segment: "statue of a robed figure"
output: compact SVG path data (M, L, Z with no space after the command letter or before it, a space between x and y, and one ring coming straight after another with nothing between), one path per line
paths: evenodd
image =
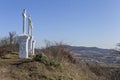
M28 44L28 55L34 55L34 52L35 42L34 38L32 34L33 25L32 20L30 14L28 17L28 35L30 35L30 38Z

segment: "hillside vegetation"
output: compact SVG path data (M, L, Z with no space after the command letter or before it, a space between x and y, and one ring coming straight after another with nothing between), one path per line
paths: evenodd
M78 61L72 57L71 53L70 53L69 49L66 49L63 45L59 44L54 45L56 46L52 46L50 45L46 47L39 51L37 51L35 56L32 56L28 59L19 59L18 57L18 53L16 52L11 52L7 53L4 55L0 56L0 80L120 80L119 75L120 77L120 73L119 69L116 69L112 71L110 69L103 67L102 67L95 63L87 63Z

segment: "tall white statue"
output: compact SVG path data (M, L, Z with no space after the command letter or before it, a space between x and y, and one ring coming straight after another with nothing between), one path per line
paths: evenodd
M26 28L26 10L24 8L22 13L23 19L23 34L25 34Z
M24 8L22 13L23 21L23 34L22 34L18 36L19 44L19 58L28 58L28 42L30 38L26 33L26 10Z
M30 37L29 41L28 42L28 55L34 55L34 48L35 42L33 42L34 40L32 33L33 24L32 21L30 14L28 17L28 34ZM31 32L30 33L30 31L31 31Z
M31 55L34 55L35 41L32 35L32 30L33 26L31 18L31 16L28 16L28 34L26 34L26 10L24 9L22 13L23 19L23 34L22 34L18 36L19 44L19 58L27 58ZM31 30L31 35L30 33Z
M33 26L30 14L28 17L28 33L30 36L30 29L31 31L31 37L32 35L32 30Z

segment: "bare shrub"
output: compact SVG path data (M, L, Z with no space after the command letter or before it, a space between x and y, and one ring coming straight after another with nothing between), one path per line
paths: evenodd
M59 61L63 60L61 61L66 60L67 60L73 63L75 63L75 60L71 54L70 50L68 49L66 45L65 45L60 42L61 43L55 43L57 42L53 43L47 42L46 45L46 47L41 50L41 51L47 55L47 56L51 56L57 60Z
M5 37L0 39L0 57L5 55L9 53L18 52L18 45L19 47L18 42L17 36L15 32L9 32L9 37Z

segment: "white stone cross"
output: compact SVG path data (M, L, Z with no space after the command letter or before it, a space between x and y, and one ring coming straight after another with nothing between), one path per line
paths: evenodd
M25 34L26 28L26 16L27 18L26 14L26 10L24 8L22 13L23 19L23 34Z

